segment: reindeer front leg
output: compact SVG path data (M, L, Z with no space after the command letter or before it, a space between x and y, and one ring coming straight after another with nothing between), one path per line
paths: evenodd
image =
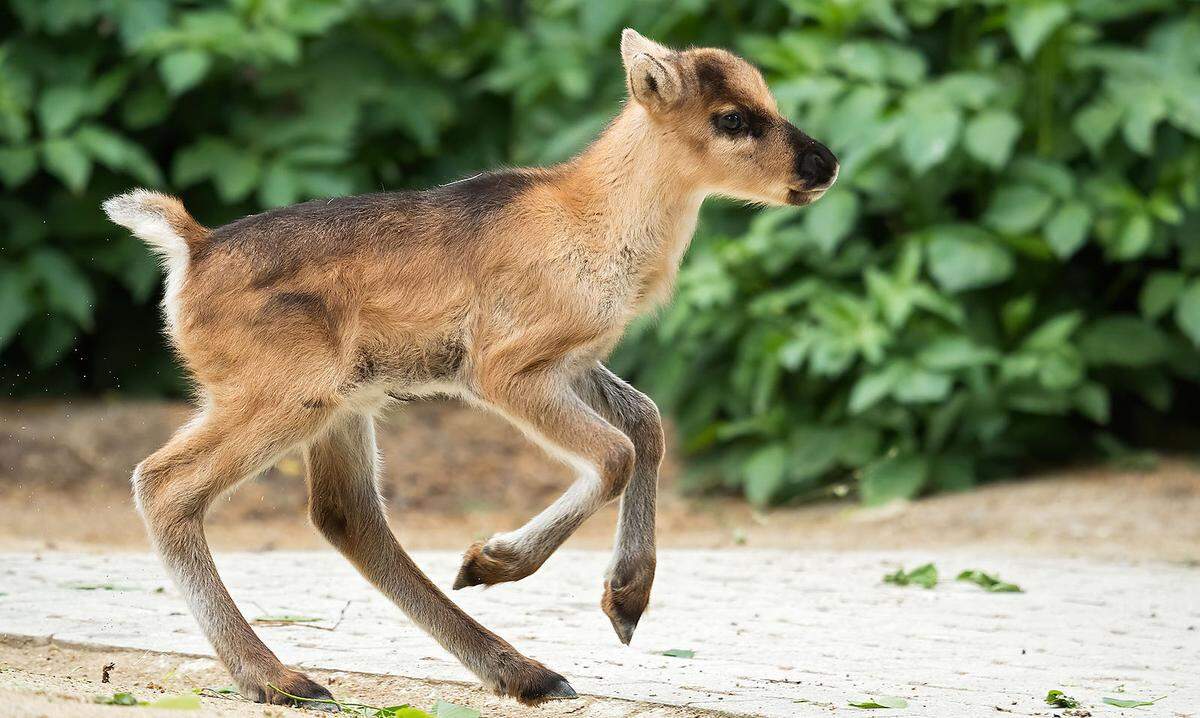
M635 447L636 461L631 479L622 496L613 556L606 573L602 607L622 643L628 644L648 603L656 568L655 518L658 476L665 444L659 411L652 400L618 377L598 362L579 383L580 393L591 406L628 435Z
M519 529L494 536L469 547L453 588L518 580L533 573L583 522L605 504L621 495L629 481L635 462L635 450L630 438L607 421L581 398L570 377L556 366L510 374L484 370L480 375L480 398L544 446L549 453L578 471L578 479L559 499Z

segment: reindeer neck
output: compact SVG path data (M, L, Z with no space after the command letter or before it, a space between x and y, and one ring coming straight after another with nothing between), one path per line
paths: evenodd
M694 180L673 141L669 128L655 123L640 106L630 103L597 140L578 157L563 166L567 185L573 195L574 215L579 223L578 232L597 252L630 258L628 270L644 298L656 301L669 291L679 264L691 240L704 192Z

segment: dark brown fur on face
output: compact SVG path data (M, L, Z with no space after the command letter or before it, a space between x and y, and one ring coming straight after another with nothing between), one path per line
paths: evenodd
M159 252L167 269L164 307L170 338L197 385L202 408L168 444L140 464L134 474L135 497L157 548L210 641L246 697L271 702L329 695L323 688L282 665L250 628L219 579L203 535L202 519L214 499L296 447L305 449L312 522L375 586L493 690L529 703L575 695L565 680L462 613L412 562L387 526L379 496L373 417L389 405L438 394L458 397L506 417L580 475L567 493L525 525L470 547L453 588L517 580L536 571L579 525L608 501L621 498L615 553L604 578L602 606L620 640L628 644L649 600L655 572L655 499L664 439L658 410L650 400L600 364L632 318L667 299L705 196L716 193L762 203L807 204L829 189L838 169L832 154L781 117L758 71L727 51L705 49L674 52L627 29L620 47L631 100L597 141L577 158L553 168L495 171L421 192L396 192L314 201L256 215L210 230L195 222L176 198L140 189L108 200L104 211Z

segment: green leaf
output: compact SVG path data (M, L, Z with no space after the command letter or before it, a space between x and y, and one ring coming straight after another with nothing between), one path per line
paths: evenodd
M1152 706L1167 696L1163 696L1152 700L1136 699L1122 699L1107 697L1102 698L1103 703L1121 708L1130 708L1147 707Z
M823 198L807 211L805 219L805 228L826 253L832 252L850 232L857 221L859 204L856 194L849 191L832 192Z
M904 453L897 453L865 467L860 482L860 491L863 503L869 506L879 506L895 500L908 499L917 495L924 486L928 473L928 461L922 456Z
M174 95L179 95L198 84L209 70L211 63L211 58L205 52L198 50L181 50L169 54L162 57L159 63L159 72L170 93Z
M1080 312L1072 311L1057 315L1041 324L1037 329L1030 333L1022 343L1023 348L1042 351L1054 351L1063 347L1082 322L1082 316Z
M26 281L19 271L0 269L0 351L8 344L27 319L32 315L33 310Z
M903 376L902 366L894 364L880 370L862 375L854 385L849 398L849 411L856 414L867 410L889 395Z
M108 705L135 706L142 704L133 694L126 692L120 692L109 696L98 696L93 699L95 703Z
M1071 13L1063 2L1019 2L1009 5L1007 27L1016 48L1021 58L1027 61L1031 59L1053 31L1066 22Z
M688 649L670 649L660 653L664 656L682 658L693 658L695 655L695 651Z
M1074 394L1074 404L1079 411L1093 421L1099 424L1107 424L1110 417L1110 399L1108 389L1102 385L1094 382L1087 382L1078 387Z
M969 225L940 225L926 231L930 240L927 246L927 251L930 273L941 288L950 292L957 292L994 285L1007 279L1015 269L1015 263L1008 249L994 240L987 232Z
M156 709L187 710L197 710L201 708L201 704L199 696L194 694L186 694L184 695L168 696L148 703L145 707Z
M979 346L966 336L948 336L938 338L920 351L917 356L917 363L927 368L942 371L952 371L995 363L1001 355L993 349Z
M1079 349L1088 363L1095 365L1114 365L1130 367L1151 366L1166 359L1169 347L1167 338L1158 328L1136 316L1130 315L1115 315L1098 320L1085 328L1079 339Z
M1194 345L1200 346L1200 279L1193 279L1179 296L1175 309L1175 319L1178 326Z
M104 127L92 124L82 127L75 133L74 138L93 158L110 169L120 169L125 166L126 154L129 143L123 138Z
M906 161L916 174L921 174L946 158L957 142L962 123L961 114L957 109L919 106L909 111L901 141L901 150Z
M974 117L967 125L964 136L965 147L970 155L993 169L1000 169L1009 161L1016 141L1021 132L1021 123L1011 112L1000 110L985 110Z
M1081 247L1085 240L1092 221L1092 213L1089 207L1080 201L1069 201L1059 208L1047 224L1045 229L1046 241L1059 259L1068 259Z
M879 695L862 699L856 702L850 702L850 706L866 709L901 709L905 708L909 705L905 699L892 696Z
M989 592L1008 593L1018 593L1023 592L1021 588L1015 584L1006 582L984 572L974 569L963 570L957 577L957 580L973 583L979 586Z
M92 325L92 307L95 301L90 282L64 254L51 248L43 248L30 255L26 260L26 267L31 276L36 277L49 307L70 317L80 326L89 330Z
M916 367L909 367L902 375L892 392L892 396L900 403L909 404L940 402L948 396L953 385L952 378L944 374Z
M1117 238L1116 244L1111 247L1114 258L1124 260L1140 258L1150 246L1153 236L1153 226L1151 218L1147 214L1137 213L1129 218Z
M1050 690L1045 697L1045 702L1050 705L1062 708L1076 708L1080 705L1077 700L1067 695L1062 690Z
M56 138L45 142L42 147L43 159L47 170L58 178L72 191L78 193L85 187L91 175L92 161L80 143L70 139Z
M1153 154L1154 131L1159 122L1165 117L1167 109L1166 104L1160 96L1152 95L1139 102L1133 103L1128 108L1122 128L1123 136L1130 147L1142 155L1149 156Z
M258 196L260 203L267 207L280 207L295 203L300 197L300 179L295 170L287 164L280 162L273 162L266 171L262 184L259 189Z
M757 506L767 506L775 499L783 485L786 474L787 462L787 450L782 444L771 444L756 451L746 462L743 470L745 495L750 502Z
M261 171L261 164L258 156L250 152L245 151L236 153L229 157L216 168L213 179L222 201L229 203L234 203L245 199L254 189L258 183Z
M476 7L476 0L448 0L444 3L446 8L459 24L465 26L469 24L475 15Z
M934 564L928 563L907 572L901 567L891 574L884 575L883 582L903 586L913 584L921 586L926 589L934 588L938 580L938 572Z
M57 85L49 88L42 93L38 101L38 113L44 133L52 136L60 134L74 125L89 107L89 95L86 89L77 85Z
M27 180L37 170L37 156L35 148L31 146L12 146L0 148L0 176L6 187L15 188Z
M1101 99L1089 105L1080 111L1075 117L1072 124L1076 134L1088 148L1093 155L1099 156L1117 128L1122 115L1122 108L1118 105L1105 99Z
M438 700L431 709L436 718L480 718L481 713L477 710L440 700Z
M1038 188L1027 185L1017 185L1003 188L995 194L983 218L984 223L999 232L1009 235L1015 235L1031 231L1041 223L1053 206L1054 198Z
M1186 285L1186 277L1178 272L1159 271L1152 273L1143 285L1139 298L1139 306L1143 316L1152 321L1159 319L1175 306Z

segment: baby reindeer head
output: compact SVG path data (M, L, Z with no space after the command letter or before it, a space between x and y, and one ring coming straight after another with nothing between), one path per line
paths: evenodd
M630 98L644 109L654 124L662 130L661 137L678 147L677 163L708 191L740 199L771 204L807 205L819 198L836 180L839 162L829 149L804 133L780 115L774 98L758 70L743 59L722 49L700 48L677 52L650 40L629 28L622 33L621 48Z

